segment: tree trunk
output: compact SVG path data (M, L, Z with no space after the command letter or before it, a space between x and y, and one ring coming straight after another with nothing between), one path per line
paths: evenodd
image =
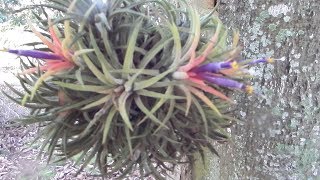
M262 65L251 70L256 74L252 83L256 89L256 94L248 96L244 95L234 95L238 102L236 116L245 122L236 125L230 129L231 135L231 142L225 145L217 145L221 156L220 158L207 156L210 162L209 169L201 179L305 179L309 178L315 179L320 177L320 135L319 105L320 97L319 93L320 85L319 47L320 25L320 0L284 0L280 1L268 0L222 0L218 9L220 16L227 27L240 30L244 58L269 57L281 58L283 61L277 61L272 65ZM210 7L203 4L211 2L202 0L199 7Z

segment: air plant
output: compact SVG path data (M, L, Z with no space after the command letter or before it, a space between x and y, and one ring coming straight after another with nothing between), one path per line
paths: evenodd
M169 2L160 0L110 0L105 3L99 0L76 0L70 1L53 0L51 4L39 5L47 19L41 19L39 15L35 14L45 29L49 29L49 33L40 33L31 25L32 30L48 48L39 50L26 50L8 49L4 51L26 57L21 60L22 73L18 74L24 93L19 91L8 85L18 97L7 96L11 99L31 109L31 114L18 121L28 124L38 123L42 128L41 137L45 137L41 151L47 150L50 160L53 154L63 160L77 157L78 163L82 163L80 171L93 160L104 177L114 177L116 172L118 178L124 177L134 170L139 170L142 177L151 175L158 179L163 178L167 171L173 171L175 165L183 163L194 163L193 154L199 152L203 155L204 149L209 149L212 153L218 154L211 141L226 142L229 136L224 129L233 124L235 120L229 112L229 107L235 103L226 95L226 91L241 90L252 94L253 88L244 82L248 75L246 67L259 63L268 63L274 60L266 58L255 60L240 60L239 55L240 49L238 45L239 35L235 31L232 45L227 45L228 31L214 13L202 17L182 0L178 7ZM45 9L59 12L61 17L49 19ZM30 58L39 59L39 64L33 63Z

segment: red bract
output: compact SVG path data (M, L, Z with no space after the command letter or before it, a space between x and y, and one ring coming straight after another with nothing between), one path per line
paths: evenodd
M207 92L227 101L232 102L230 98L229 98L221 92L214 88L220 87L243 90L249 93L253 93L253 87L237 81L232 78L240 78L248 74L246 69L244 69L250 65L253 65L259 63L271 63L275 60L271 58L265 58L253 60L244 60L236 61L234 57L239 50L237 46L238 39L238 34L235 34L233 48L235 49L229 53L230 58L226 61L222 62L213 62L202 64L208 60L208 56L215 50L216 44L218 42L219 34L221 29L220 22L217 27L216 31L208 43L206 47L199 56L196 57L196 46L194 42L190 48L188 52L190 59L186 64L178 68L177 72L173 73L173 78L179 80L183 80L186 84L179 87L186 93L187 100L187 106L186 115L190 107L190 94L188 98L187 94L191 93L198 97L217 113L219 116L220 113L210 100L202 91ZM193 41L198 42L199 35Z
M35 84L33 89L30 95L28 94L25 96L30 96L30 99L33 99L36 91L43 81L49 77L60 72L71 69L76 66L73 59L73 51L68 48L71 43L71 32L69 26L69 22L65 20L65 38L61 41L56 33L55 27L49 19L48 25L49 23L49 31L51 40L44 36L38 31L35 29L31 23L29 23L31 29L35 35L41 39L42 43L48 47L51 52L35 50L29 50L9 49L2 50L4 51L18 55L40 59L44 61L44 64L37 67L27 69L20 74L28 74L33 73L39 70L44 73L39 78ZM24 104L24 102L21 103Z

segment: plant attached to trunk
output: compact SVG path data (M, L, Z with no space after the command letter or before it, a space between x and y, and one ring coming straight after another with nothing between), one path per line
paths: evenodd
M234 33L232 45L227 44L227 31L217 16L212 13L202 18L182 0L178 7L168 2L160 0L110 0L105 3L101 1L81 0L67 1L53 0L51 4L40 5L46 20L35 14L46 30L50 33L40 32L29 23L32 30L47 48L28 50L7 49L3 50L23 57L21 61L22 72L17 75L25 92L20 92L8 85L17 96L9 98L31 109L31 114L19 121L28 124L39 123L42 128L45 140L41 151L47 149L50 159L54 153L63 160L77 156L79 161L83 163L81 170L93 159L104 176L111 177L120 172L118 177L122 177L139 168L141 176L152 175L157 178L162 178L167 171L173 170L174 165L184 163L193 163L193 153L209 149L216 154L218 153L210 142L214 141L227 142L228 136L224 129L236 121L227 113L233 101L225 95L226 91L241 90L252 94L253 88L244 82L247 75L246 68L257 63L273 62L273 59L239 60L238 33ZM48 7L62 17L50 19L45 11ZM29 58L37 59L40 63L35 63ZM188 161L182 162L185 156Z

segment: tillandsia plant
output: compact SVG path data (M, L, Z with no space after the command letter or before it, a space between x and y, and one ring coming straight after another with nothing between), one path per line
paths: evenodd
M240 60L239 33L234 32L231 46L228 42L228 30L214 13L202 17L184 1L180 1L178 6L164 0L109 0L105 2L98 0L52 0L51 3L39 5L43 14L35 14L40 23L38 24L43 30L38 30L29 22L30 28L41 40L45 48L29 50L9 49L3 50L20 56L22 72L17 75L25 92L19 91L8 85L17 96L14 97L7 95L10 99L31 109L31 114L18 121L28 124L38 123L42 128L41 137L45 137L41 152L46 149L51 160L53 154L63 160L75 157L82 163L80 171L93 160L104 177L123 177L138 169L142 177L151 175L158 179L164 178L165 172L172 171L177 164L194 162L194 153L201 153L208 148L212 153L218 154L211 141L226 142L229 136L224 129L236 121L229 112L229 107L235 104L226 94L227 91L240 91L252 93L253 88L245 83L249 75L246 67L261 63L270 63L274 59L266 58L251 60ZM59 17L51 18L46 14L49 10L58 12ZM39 60L37 64L33 59Z

